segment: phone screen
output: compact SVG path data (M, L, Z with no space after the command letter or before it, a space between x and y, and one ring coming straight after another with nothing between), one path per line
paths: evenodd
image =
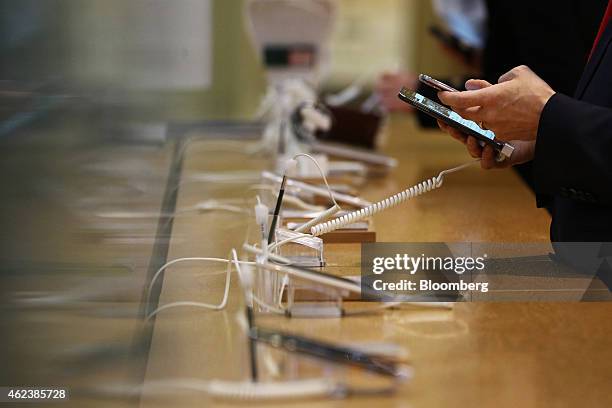
M495 132L483 129L476 123L470 120L465 119L452 110L429 99L413 91L403 87L398 96L402 100L408 103L416 108L433 117L441 120L451 126L465 133L473 136L480 140L492 145L496 150L500 151L504 148L504 144L496 140Z

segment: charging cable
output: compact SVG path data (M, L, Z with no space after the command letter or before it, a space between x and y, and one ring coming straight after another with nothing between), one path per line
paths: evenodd
M314 212L319 212L324 210L324 207L307 203L296 196L288 195L283 198L283 203L288 203L300 209L309 211ZM265 184L256 184L251 186L248 190L254 190L256 191L261 190L265 190L269 191L277 198L279 193L271 185Z
M191 301L180 301L168 303L157 308L146 316L146 320L149 320L161 312L168 309L179 307L191 307L202 308L215 311L222 310L226 307L228 301L231 278L232 264L240 274L241 270L240 265L255 265L257 262L238 260L236 249L232 249L230 259L206 257L179 258L168 262L159 268L152 278L147 290L146 304L149 304L153 286L163 271L169 267L178 263L187 262L215 262L228 264L225 272L218 272L209 274L210 276L219 275L225 273L226 275L223 296L219 304L214 304ZM264 302L252 295L253 302L257 303L258 305L276 313L284 313L275 307ZM270 254L269 258L286 265L292 264L289 260L280 256Z
M332 207L331 207L309 221L295 229L294 228L294 232L303 233L301 232L307 231L313 226L317 224L321 223L327 220L340 211L341 211L340 205L336 204Z
M167 309L177 307L195 307L213 310L220 310L224 309L228 301L231 278L232 263L238 269L240 264L256 264L253 262L239 261L235 248L231 250L231 259L215 258L180 258L169 262L159 268L152 278L147 291L147 303L149 305L152 288L157 279L164 270L170 266L180 262L191 261L203 261L224 263L228 264L225 274L226 274L224 291L222 299L219 304L214 304L190 301L184 301L168 303L157 308L146 316L146 320L149 320L160 312ZM224 272L219 272L215 274L221 274Z
M308 234L301 233L297 233L297 235L275 243L270 244L267 249L267 251L271 252L273 251L279 247L292 242L298 241L301 239L308 238L313 239L312 235Z
M269 252L283 245L307 237L316 237L354 223L413 198L441 187L446 175L459 171L479 162L481 160L477 160L440 172L439 175L407 189L393 196L364 208L331 220L310 227L311 235L296 231L298 235L276 243L270 243L265 233L269 211L267 207L263 205L257 196L258 203L255 207L256 220L261 229L262 249L262 259L273 258L282 259ZM236 250L232 249L230 259L216 258L182 258L171 261L159 268L152 278L147 291L147 304L149 303L152 288L156 280L165 269L174 264L185 261L202 261L219 262L228 264L223 297L219 304L213 304L187 301L170 303L159 307L147 315L147 321L163 310L180 306L189 306L217 310L225 309L228 299L232 263L236 268L238 273L241 273L240 264L253 265L257 263L246 261L239 261ZM298 229L302 230L307 229L306 225L312 225L335 214L340 208L334 198L326 178L315 159L308 154L299 154L294 157L304 156L312 160L319 169L334 205ZM279 194L275 212L277 217L282 203L282 194ZM253 297L251 301L274 310L275 306L269 306ZM287 180L285 174L282 180ZM275 227L275 222L271 225Z
M334 219L314 226L310 229L312 236L319 236L323 234L331 232L369 217L386 209L391 208L401 203L441 187L443 183L445 175L456 172L478 163L480 159L443 171L439 175L407 189L395 195L373 204L369 206Z
M328 191L330 199L333 203L333 207L325 211L307 223L308 225L301 226L299 232L305 230L312 225L322 222L341 210L341 208L336 201L330 186L324 172L315 158L308 154L304 153L295 154L292 159L288 160L285 166L278 196L268 236L268 244L272 244L274 239L274 234L279 217L288 176L288 173L297 166L297 158L304 157L312 161L319 171L322 178Z
M286 184L287 186L299 191L311 193L323 197L329 196L334 198L335 200L355 207L362 208L371 205L371 203L361 198L331 190L297 180L289 179ZM281 183L282 178L274 173L267 171L263 171L261 175L263 179L276 183Z
M273 227L276 228L276 220L282 204L282 197L285 188L287 173L290 169L294 168L298 158L303 157L311 160L318 169L328 191L330 199L334 205L306 223L297 228L295 232L301 233L309 228L330 218L337 213L342 210L342 209L335 199L333 193L326 177L322 169L316 159L310 155L305 153L298 153L288 163L285 170L281 184L281 187L278 198L273 221ZM273 230L271 229L269 237L273 237ZM268 240L269 244L271 244L272 240ZM278 243L275 247L281 246Z
M192 206L177 209L174 212L162 213L151 211L139 211L135 212L113 211L96 213L95 216L102 218L129 219L169 218L172 218L177 216L195 212L222 211L236 213L248 213L248 211L238 206L226 203L227 202L212 199L208 200L202 201Z
M238 401L279 400L333 397L340 397L346 395L348 391L345 385L328 378L297 380L267 383L263 382L239 381L205 380L190 378L176 379L149 381L140 386L127 386L123 384L119 384L108 386L103 386L98 389L106 394L129 396L135 396L140 395L144 392L152 396L172 396L175 391L187 391L200 392L217 399Z

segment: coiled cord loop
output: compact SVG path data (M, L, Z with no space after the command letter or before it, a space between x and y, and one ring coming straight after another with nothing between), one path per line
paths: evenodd
M361 209L326 222L311 227L311 234L316 237L336 230L364 219L384 210L395 206L403 202L441 187L443 183L445 175L461 170L480 161L480 159L454 168L442 171L437 177L431 178L383 200Z

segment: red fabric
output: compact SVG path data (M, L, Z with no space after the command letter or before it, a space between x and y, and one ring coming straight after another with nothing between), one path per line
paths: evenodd
M590 58L595 50L596 47L608 24L612 18L612 0L610 0L605 13L598 32L589 57Z

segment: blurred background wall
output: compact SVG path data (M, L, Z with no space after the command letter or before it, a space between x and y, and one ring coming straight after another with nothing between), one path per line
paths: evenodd
M0 4L4 31L2 43L5 61L3 79L19 76L60 78L74 88L111 99L116 96L131 109L132 114L150 119L247 118L253 115L265 90L265 80L256 55L245 32L243 8L244 0L24 0L18 2L2 0ZM435 18L429 0L338 0L338 21L331 43L332 59L331 70L323 85L326 89L338 89L361 77L371 85L379 72L402 67L443 77L460 73L458 65L446 57L428 31Z
M442 77L447 77L462 73L460 66L444 54L439 45L428 33L428 27L436 20L429 1L417 0L338 0L339 11L337 25L331 41L332 63L328 78L323 83L324 89L339 89L364 75L368 84L372 85L380 71L406 68ZM203 93L201 100L191 94L190 102L197 104L211 117L245 117L253 114L265 89L265 82L254 52L251 48L242 24L242 1L212 0L214 21L213 26L214 49L213 82L211 89Z

